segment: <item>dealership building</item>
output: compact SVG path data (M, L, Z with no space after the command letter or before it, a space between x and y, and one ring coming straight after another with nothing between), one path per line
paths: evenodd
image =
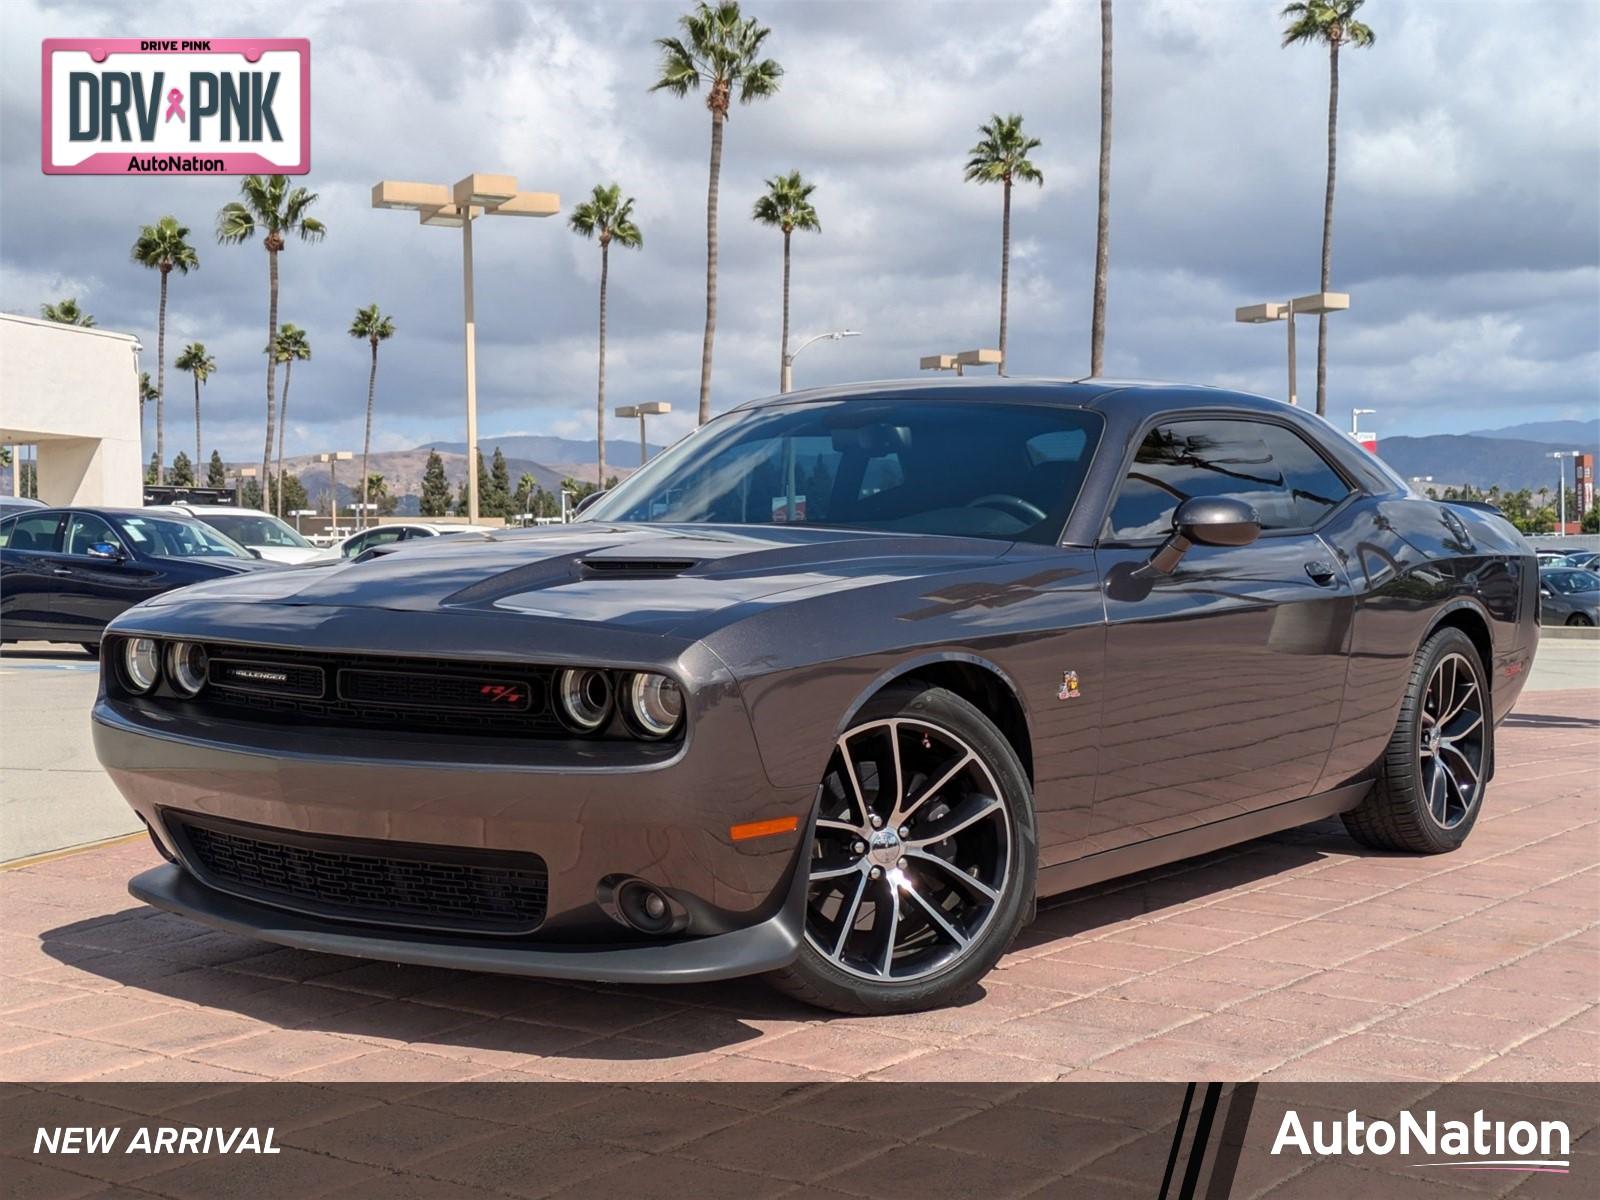
M33 448L39 499L53 505L139 506L142 502L142 462L138 380L140 342L132 335L0 313L0 443L12 448L11 493L17 494L23 447Z

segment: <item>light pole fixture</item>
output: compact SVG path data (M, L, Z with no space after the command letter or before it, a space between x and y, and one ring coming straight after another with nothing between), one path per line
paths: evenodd
M569 522L569 498L575 498L575 492L569 489L561 488L559 492L561 504L560 520L564 524Z
M780 392L786 394L792 390L792 366L794 361L803 350L817 341L838 341L845 338L861 336L861 331L846 329L818 334L806 339L799 344L796 349L783 357L780 383Z
M330 476L330 513L332 530L337 530L337 498L336 469L338 461L350 461L353 457L353 452L347 451L341 451L317 454L317 461L328 464Z
M965 367L980 365L994 365L998 369L1002 362L1000 350L991 348L980 348L952 354L939 354L920 357L919 368L923 370L944 371L951 370L958 376L963 376Z
M640 467L648 461L645 417L652 415L662 415L672 412L672 405L668 402L648 402L643 404L617 407L614 411L614 415L621 419L637 418L639 422L640 452L641 456ZM597 482L601 488L605 488L605 482L603 478Z
M1377 409L1356 407L1351 409L1351 437L1371 453L1376 453L1377 441L1375 433L1363 433L1360 429L1359 417L1363 415L1375 415Z
M311 509L297 509L291 510L290 515L295 518L295 523L296 533L301 532L301 518L309 516L318 516L317 510Z
M385 180L373 185L372 207L420 212L420 224L462 229L466 414L467 432L467 490L469 523L478 521L476 370L472 227L475 220L491 215L545 217L559 213L559 197L556 193L520 192L514 176L474 173L452 185Z
M1565 536L1567 531L1565 499L1565 479L1564 462L1567 458L1578 459L1581 455L1581 451L1557 451L1548 453L1548 457L1558 460L1558 488L1559 522L1558 531L1560 535Z
M1236 308L1235 319L1238 323L1263 324L1285 319L1287 323L1288 401L1291 405L1298 405L1296 369L1295 317L1305 315L1322 315L1330 312L1348 310L1350 303L1349 295L1344 293L1320 292L1283 302L1269 302Z

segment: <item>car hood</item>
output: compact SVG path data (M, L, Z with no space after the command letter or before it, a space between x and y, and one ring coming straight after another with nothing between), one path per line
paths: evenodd
M979 565L1003 555L1011 544L993 540L808 528L634 525L586 522L537 530L508 532L483 541L419 543L338 563L256 574L251 577L188 587L173 603L207 600L271 605L407 611L467 610L620 625L654 633L690 633L715 614L719 623L783 596L807 595Z
M324 552L312 547L301 547L269 545L256 545L250 547L263 561L293 565L316 560L322 557Z

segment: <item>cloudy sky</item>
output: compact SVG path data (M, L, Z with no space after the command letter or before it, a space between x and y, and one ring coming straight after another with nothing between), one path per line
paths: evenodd
M701 332L708 116L701 101L648 93L657 58L651 39L671 32L683 2L432 2L140 3L137 28L125 3L5 0L0 26L0 309L35 314L41 301L75 295L103 326L139 334L153 374L158 276L127 261L138 225L170 212L192 227L203 266L170 289L168 395L187 393L170 362L184 342L203 339L221 365L206 391L208 434L230 458L260 454L267 267L260 245L217 246L211 226L238 180L46 177L39 172L39 40L47 36L304 36L312 39L313 174L328 240L283 253L281 316L308 329L315 358L295 372L289 452L359 446L368 351L344 332L356 307L376 300L399 327L381 355L377 449L461 437L460 235L368 207L371 183L383 177L449 182L472 170L514 173L526 189L559 191L567 208L598 182L617 180L636 200L644 250L613 254L608 381L612 403L667 399L679 410L661 432L680 433L695 410ZM1018 193L1014 217L1010 349L1012 375L1087 373L1098 119L1098 8L1091 0L969 3L748 0L786 73L778 97L735 112L727 130L714 408L776 390L781 236L747 219L765 177L797 167L814 180L823 233L795 236L794 325L798 334L853 326L865 337L811 347L796 365L797 386L913 374L920 354L995 343L1001 194L960 180L964 154L990 112L1023 112L1046 182ZM1588 0L1372 0L1364 11L1378 44L1344 55L1333 288L1352 293L1352 311L1332 319L1329 416L1343 424L1352 405L1379 408L1378 433L1457 432L1533 419L1592 416L1600 405L1600 8ZM1282 328L1234 325L1233 306L1316 290L1324 164L1327 58L1314 48L1279 49L1278 4L1246 0L1118 0L1108 374L1284 391ZM484 222L477 234L481 430L592 435L598 248L568 232L563 219ZM1302 354L1301 395L1314 392L1314 351ZM179 399L168 438L190 437Z

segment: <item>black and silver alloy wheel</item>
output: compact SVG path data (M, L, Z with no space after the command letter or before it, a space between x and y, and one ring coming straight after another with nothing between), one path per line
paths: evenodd
M778 983L813 1003L852 1012L905 1012L946 1002L986 972L1014 935L1033 887L1035 849L1027 778L1007 741L977 709L942 689L899 689L867 708L837 741L818 791L818 813L808 857L804 941L799 962Z
M1417 652L1397 721L1371 790L1358 807L1342 815L1347 830L1362 844L1384 850L1435 853L1451 851L1464 843L1480 812L1493 761L1493 730L1488 682L1479 652L1471 639L1458 628L1446 627L1433 633Z
M1428 812L1442 829L1453 829L1474 810L1482 790L1484 772L1485 730L1483 696L1473 664L1460 652L1450 652L1437 659L1426 686L1419 725L1419 758Z

